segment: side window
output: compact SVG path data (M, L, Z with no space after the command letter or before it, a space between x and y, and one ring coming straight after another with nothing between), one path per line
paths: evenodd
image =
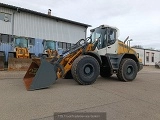
M71 47L71 43L67 43L67 49Z
M108 46L114 44L116 40L116 33L115 35L116 31L115 29L110 29L108 33Z
M64 48L61 46L63 46L62 42L58 42L59 49L60 48Z
M4 13L0 13L0 20L4 21Z
M67 47L67 43L63 42L63 49L66 49Z
M154 62L154 53L152 53L152 62Z
M6 13L2 13L1 11L0 16L0 20L1 20L5 22L11 22L11 14Z
M149 62L149 52L146 52L146 61Z
M98 49L102 49L103 40L102 39L102 35L100 33L96 33L94 37L94 38L98 38L99 39L97 47Z
M29 45L33 45L34 47L35 43L35 39L33 38L29 38Z
M0 34L0 42L5 43L10 43L11 41L11 35L4 34Z
M137 57L139 58L139 53L137 53Z

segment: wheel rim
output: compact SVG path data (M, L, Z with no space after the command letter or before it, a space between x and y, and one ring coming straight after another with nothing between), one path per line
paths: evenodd
M88 64L84 66L84 75L88 76L92 74L93 72L93 66L90 64Z
M130 75L134 73L134 69L133 66L128 66L127 69L126 73L128 74L126 75Z

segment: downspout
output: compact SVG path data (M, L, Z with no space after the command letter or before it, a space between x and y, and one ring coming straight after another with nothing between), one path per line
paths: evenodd
M12 32L12 42L13 40L14 36L13 38L14 32L14 19L15 11L13 12L12 21L12 29L11 34Z
M144 66L145 64L145 55L146 57L145 52L145 48L144 51Z
M13 12L12 21L12 33L11 31L12 35L12 40L14 40L14 23L15 13L18 12L19 12L19 8L17 8L16 11Z
M87 36L87 26L84 32L85 32L85 39Z

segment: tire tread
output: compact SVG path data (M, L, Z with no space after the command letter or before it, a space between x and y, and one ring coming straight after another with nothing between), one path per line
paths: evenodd
M94 83L96 80L93 81L88 83L84 82L82 82L78 76L77 71L77 66L78 64L81 60L86 58L87 57L91 57L89 58L95 59L97 65L99 65L98 61L93 57L88 55L81 55L83 56L79 56L78 59L77 57L73 63L71 71L73 78L77 83L78 81L78 84L83 85L88 85ZM100 72L100 67L97 72L101 73Z
M117 75L118 79L122 81L129 82L127 81L131 81L132 80L127 80L123 75L123 68L124 70L123 65L127 62L129 61L136 62L132 59L128 58L124 58L124 60L123 58L120 64L119 69Z

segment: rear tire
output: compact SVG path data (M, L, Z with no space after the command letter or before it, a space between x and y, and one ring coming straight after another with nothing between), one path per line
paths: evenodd
M124 60L123 58L120 64L119 71L118 69L117 77L120 79L118 80L126 81L124 82L132 81L136 78L138 70L137 64L136 63L133 59L125 58Z
M87 55L83 55L81 56L80 56L74 60L73 64L71 69L72 75L75 81L82 85L89 85L95 82L97 78L99 75L100 71L100 67L98 62L94 57Z
M100 72L100 76L106 78L111 77L112 76L110 68L105 67L101 67Z

